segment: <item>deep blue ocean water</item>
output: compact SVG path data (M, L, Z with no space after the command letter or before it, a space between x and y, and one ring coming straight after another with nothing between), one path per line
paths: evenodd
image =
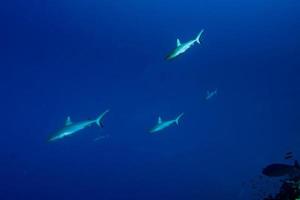
M262 167L273 162L293 163L284 159L284 153L292 150L297 160L300 154L300 75L300 2L295 0L237 1L205 0L154 0L150 1L130 0L71 0L37 1L13 0L0 2L0 85L1 93L0 108L1 112L0 167L0 200L7 200L145 200L152 199L171 200L212 200L259 199L259 189L271 192L275 190L273 185L278 179L259 178ZM47 143L47 137L63 126L68 115L75 122L95 117L106 109L111 109L103 121L104 129L93 126L81 131L74 135L53 143ZM196 44L183 55L171 61L164 61L166 54L176 46L176 38L186 41L195 37L201 29L205 29L200 45ZM172 126L156 134L149 134L150 128L154 126L159 115L164 119L172 119L181 112L185 113L178 127ZM206 92L218 88L218 94L210 100L205 100ZM257 188L250 187L254 179ZM94 142L101 135L108 136Z

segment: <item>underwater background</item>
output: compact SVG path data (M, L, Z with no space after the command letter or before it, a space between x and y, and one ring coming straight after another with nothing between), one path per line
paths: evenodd
M270 192L274 191L276 179L260 177L262 168L272 162L293 163L282 158L285 152L293 150L296 160L300 153L300 81L299 77L300 57L300 0L268 0L264 1L216 0L153 0L149 1L133 0L65 0L37 1L14 0L0 2L0 89L1 93L0 108L1 133L0 146L0 200L67 200L96 199L111 200L160 199L165 200L186 199L190 200L207 199L236 200L261 199L257 188ZM47 142L48 137L64 125L67 116L71 116L73 122L94 118L106 109L111 109L103 121L104 129L92 126L60 141ZM176 39L187 41L195 37L201 29L205 30L201 38L201 45L196 44L183 55L171 61L163 59L176 45ZM174 125L154 135L148 132L156 123L159 116L163 119L171 119L181 113L185 113L178 126ZM205 100L206 92L218 89L218 94L209 100ZM254 180L259 183L254 188L249 185Z

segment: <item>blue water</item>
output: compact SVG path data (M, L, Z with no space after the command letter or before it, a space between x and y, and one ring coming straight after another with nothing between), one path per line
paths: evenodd
M284 152L293 151L297 158L300 153L300 81L299 77L300 55L300 2L295 0L238 1L206 0L160 0L144 1L136 0L94 1L73 0L31 1L2 1L0 5L0 89L1 93L0 108L1 112L0 167L0 200L100 200L131 200L144 199L179 200L218 199L227 200L244 199L254 199L255 191L248 187L248 182L260 175L263 167L272 162L292 163L283 159ZM74 122L96 117L107 108L111 112L104 118L104 129L93 126L57 142L47 143L47 138L63 125L69 114ZM201 45L196 44L183 55L169 62L163 59L175 46L177 37L184 42L195 37L201 28L205 29ZM186 113L178 126L172 126L156 134L150 134L149 130L156 124L159 115L164 119L170 119L182 112ZM205 97L208 90L212 91L217 88L219 94L207 101ZM99 140L93 140L102 135L110 135Z

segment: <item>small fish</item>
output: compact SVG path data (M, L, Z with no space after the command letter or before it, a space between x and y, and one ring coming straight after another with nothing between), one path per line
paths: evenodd
M179 125L179 120L183 115L185 113L181 113L177 118L176 116L176 119L165 121L163 121L161 117L159 117L157 123L150 131L150 133L154 133L155 132L160 131L170 126L175 123L175 124Z
M293 158L293 156L291 155L289 155L284 157L286 158L284 159L288 160Z
M102 121L104 116L110 111L108 110L106 110L106 111L99 115L96 119L92 120L87 120L79 122L74 123L72 122L70 117L67 117L67 119L65 123L65 126L54 134L54 135L50 137L48 141L53 141L64 138L64 137L72 135L77 132L85 128L90 126L95 123L96 124L100 127L103 127Z
M104 135L100 136L94 139L94 141L96 141L108 138L111 136L108 135Z
M197 42L199 45L200 43L200 38L204 31L203 29L202 29L195 39L189 41L185 43L181 43L179 39L177 39L177 45L175 49L169 54L166 56L166 60L170 60L173 59L187 51L187 50Z
M273 164L269 165L263 169L262 173L267 176L272 177L290 176L292 176L296 175L300 173L300 167L297 161L295 161L294 165L280 164Z

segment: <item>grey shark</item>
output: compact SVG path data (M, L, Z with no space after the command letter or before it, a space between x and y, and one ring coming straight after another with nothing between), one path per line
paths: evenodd
M185 113L182 113L174 119L173 120L163 121L161 117L158 118L158 122L157 123L150 131L150 133L152 133L160 131L170 126L175 123L178 125L179 125L179 120L183 115Z
M180 55L184 53L197 42L199 45L200 43L200 38L204 31L204 29L202 29L195 39L189 41L185 43L181 43L179 39L177 39L177 45L175 49L169 54L166 56L166 60L170 60L175 58Z
M217 89L211 92L209 91L207 91L206 100L208 100L215 96L216 94L217 96L217 91L218 93Z
M96 124L100 127L103 127L103 123L102 122L103 118L109 111L110 110L106 110L106 111L99 115L96 119L92 120L87 120L79 122L72 122L70 117L68 116L64 127L51 136L48 141L53 141L61 139L67 136L73 135L75 133L85 128L90 126L95 123Z

